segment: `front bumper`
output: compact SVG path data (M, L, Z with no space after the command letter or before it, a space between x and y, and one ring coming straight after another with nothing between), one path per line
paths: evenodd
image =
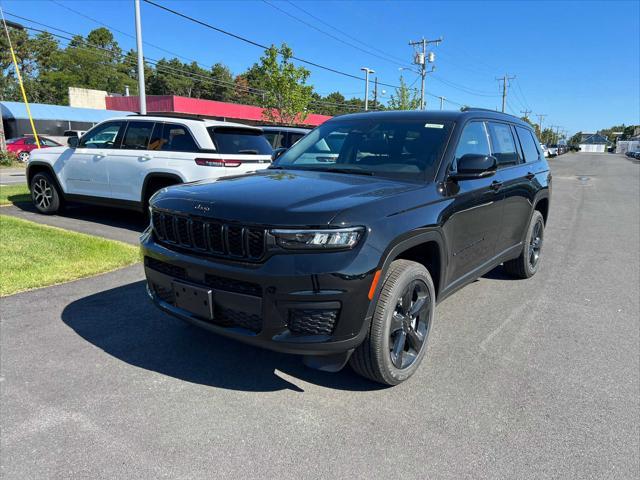
M281 352L308 355L328 355L350 351L364 340L369 326L371 306L368 294L376 269L362 265L362 257L355 251L274 255L259 265L198 256L170 249L155 240L151 231L147 229L141 237L141 247L145 260L148 294L159 309L212 332L250 344ZM213 319L199 316L176 306L174 287L176 281L212 291Z

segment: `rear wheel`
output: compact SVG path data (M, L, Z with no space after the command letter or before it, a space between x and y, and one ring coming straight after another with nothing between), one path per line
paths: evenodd
M421 264L405 260L397 260L391 264L378 299L368 335L365 340L355 351L350 360L350 365L357 373L374 381L388 385L397 385L412 376L420 364L425 354L428 337L435 311L435 291L431 277L427 269Z
M516 278L526 279L532 277L537 271L539 264L542 248L544 236L544 219L541 213L537 210L533 212L522 253L518 258L505 262L504 267L505 271L510 275Z
M49 174L45 172L39 172L32 178L30 187L31 191L31 196L34 204L39 212L45 214L53 214L60 210L62 206L62 196L55 183Z

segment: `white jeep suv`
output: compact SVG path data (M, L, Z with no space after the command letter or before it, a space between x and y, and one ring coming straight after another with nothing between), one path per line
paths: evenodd
M79 138L70 136L69 146L32 150L27 167L27 179L34 205L41 213L50 214L59 211L65 200L124 207L146 212L148 199L158 190L169 185L242 173L266 167L271 161L272 148L259 128L233 123L183 117L133 115L107 120L97 125Z

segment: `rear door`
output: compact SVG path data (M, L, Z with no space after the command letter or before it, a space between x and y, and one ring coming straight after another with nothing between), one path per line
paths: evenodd
M502 208L499 190L495 190L495 177L477 179L461 180L451 186L452 203L448 213L449 217L444 222L443 228L448 250L447 287L458 283L475 270L492 259L495 255L496 245L502 221ZM457 162L464 154L491 154L488 132L484 121L474 120L465 125L456 148L453 162L449 168L450 173L457 171Z
M492 146L492 153L498 160L498 171L495 179L501 183L502 211L503 221L497 241L496 252L500 254L517 245L522 241L524 230L528 224L531 208L532 194L530 174L531 167L524 162L524 155L513 124L499 122L488 122L489 129ZM532 161L538 161L538 150L534 144L535 157Z
M62 155L60 159L63 163L60 173L63 182L66 186L67 193L81 195L104 197L111 197L111 191L109 183L108 161L107 156L114 152L120 143L126 121L109 121L99 125L81 137L77 148L68 150L68 155Z

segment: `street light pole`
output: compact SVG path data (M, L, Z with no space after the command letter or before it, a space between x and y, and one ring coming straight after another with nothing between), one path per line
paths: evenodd
M375 73L375 71L366 67L362 67L361 70L365 72L365 111L368 111L369 85L369 75L373 73Z
M140 114L147 114L144 70L144 60L142 42L141 22L140 15L140 0L134 0L135 10L135 20L136 38L137 52L138 74L139 92Z

